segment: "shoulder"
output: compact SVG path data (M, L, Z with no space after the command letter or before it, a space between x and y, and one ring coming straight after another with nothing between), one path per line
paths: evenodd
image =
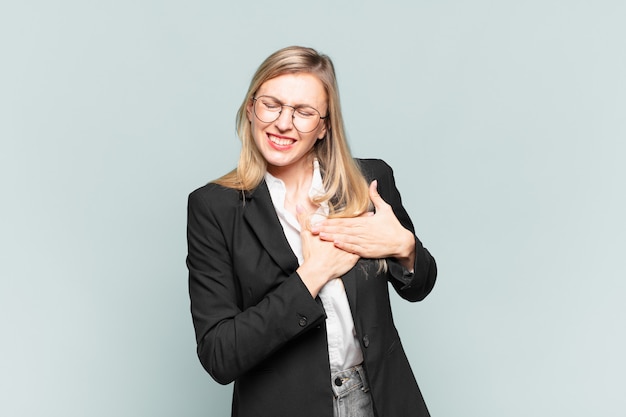
M370 181L388 176L393 176L393 171L391 167L382 159L365 158L354 158L361 171L367 180Z
M190 208L202 208L215 210L219 211L231 209L242 204L244 197L244 192L213 183L209 183L193 191L189 194L188 201Z

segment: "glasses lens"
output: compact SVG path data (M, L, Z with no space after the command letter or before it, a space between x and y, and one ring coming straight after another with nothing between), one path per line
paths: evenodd
M283 107L289 107L292 111L292 122L295 128L302 133L307 133L316 129L319 123L321 117L318 111L312 107L308 106L300 106L295 108L284 105L274 98L266 96L260 96L255 99L254 110L256 117L264 123L271 123L278 119L282 111Z
M254 108L255 114L262 122L266 123L270 123L274 121L278 118L280 114L282 109L282 105L276 100L265 96L261 96L256 99Z
M307 133L312 131L316 129L319 123L320 119L320 115L317 110L311 107L299 107L295 109L293 116L293 123L295 128L299 131L303 133Z

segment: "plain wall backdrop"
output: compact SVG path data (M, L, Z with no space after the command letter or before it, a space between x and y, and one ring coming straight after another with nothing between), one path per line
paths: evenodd
M210 2L193 0L33 1L3 1L0 14L0 416L127 417L229 416L232 387L215 384L196 359L186 282L186 200L189 192L235 167L239 149L234 119L255 68L272 51L291 44L309 45L331 56L336 66L349 138L354 156L383 158L391 165L420 238L438 260L439 276L434 292L422 303L410 304L393 297L395 317L409 357L433 417L626 416L625 263L626 157L626 2L621 0L437 1L422 0L281 2L257 1Z

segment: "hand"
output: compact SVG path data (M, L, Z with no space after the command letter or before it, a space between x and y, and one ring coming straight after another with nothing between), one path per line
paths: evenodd
M338 248L358 255L364 258L377 258L396 257L407 269L412 270L415 254L415 242L413 234L402 226L396 217L390 205L384 201L377 191L377 181L373 181L370 185L369 190L370 198L375 208L375 213L370 212L354 218L339 218L327 219L311 227L312 234L318 235L321 240L331 242Z
M350 270L356 263L360 257L359 255L342 250L331 242L324 241L311 233L309 223L309 216L301 206L296 206L297 217L301 227L301 234L303 257L303 262L297 270L298 274L309 290L312 296L315 297L324 285L332 279L340 277Z

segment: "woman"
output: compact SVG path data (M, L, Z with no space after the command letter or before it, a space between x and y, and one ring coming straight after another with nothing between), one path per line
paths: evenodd
M232 415L238 417L358 417L429 416L392 320L388 289L389 281L401 297L414 302L422 299L433 289L436 273L435 261L413 233L413 225L401 203L390 166L379 160L354 160L350 155L344 131L334 70L330 59L310 48L289 47L271 54L258 69L236 117L242 148L237 169L190 194L188 210L188 265L191 305L200 362L216 381L225 385L235 380Z

